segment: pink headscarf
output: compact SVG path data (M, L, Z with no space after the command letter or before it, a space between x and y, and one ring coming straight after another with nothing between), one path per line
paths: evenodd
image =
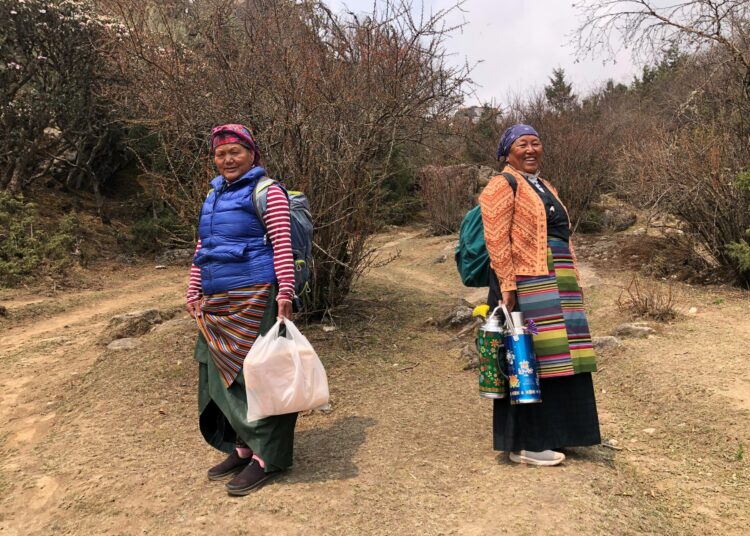
M249 128L239 124L225 124L213 128L211 132L211 148L214 152L218 146L233 143L237 143L253 151L254 155L253 167L259 165L260 159L260 152L257 144Z

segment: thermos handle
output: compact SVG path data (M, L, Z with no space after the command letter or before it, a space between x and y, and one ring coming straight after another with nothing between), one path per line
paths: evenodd
M505 304L501 301L498 306L498 308L501 308L505 316L505 322L507 326L514 341L518 341L519 337L516 333L514 324L513 323L511 315L507 308Z
M506 325L511 331L513 334L514 326L510 314L505 304L501 301L498 306L495 307L489 317L490 318L494 316L498 309L502 309L505 317L505 321Z

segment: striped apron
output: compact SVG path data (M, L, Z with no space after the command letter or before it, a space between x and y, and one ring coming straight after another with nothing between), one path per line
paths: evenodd
M245 357L259 334L261 324L273 285L268 283L205 296L201 314L197 318L199 328L205 339L212 359L226 387L231 386L242 368Z
M541 276L517 276L517 296L518 306L526 320L534 320L540 332L533 337L533 346L539 365L540 378L568 376L579 373L596 371L596 361L583 303L582 293L577 281L571 253L567 242L549 237L548 242L547 259L549 274Z

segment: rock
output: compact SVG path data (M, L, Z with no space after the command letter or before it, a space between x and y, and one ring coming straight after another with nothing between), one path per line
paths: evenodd
M118 264L128 265L132 265L136 263L137 260L135 256L131 255L120 254L116 256L115 261Z
M105 342L109 342L118 339L133 337L137 337L146 333L154 326L161 323L165 320L158 309L149 309L147 310L127 313L122 315L118 315L111 318L103 336Z
M158 332L173 330L182 330L195 329L195 320L189 316L183 316L174 318L155 325L152 329L154 331L160 331ZM161 312L162 318L165 316L164 312Z
M157 270L162 270L167 268L167 266L165 265L156 265L155 268Z
M452 328L462 326L472 321L473 306L465 302L462 303L452 308L445 316L438 320L437 325L442 328L448 327Z
M612 333L614 336L636 338L645 338L655 333L654 329L645 325L637 323L624 323L615 328Z
M477 352L476 348L474 344L467 344L461 348L461 349L459 358L465 362L463 370L469 370L478 368L479 364L479 356Z
M191 264L194 256L194 249L188 248L182 248L180 249L171 249L165 250L155 257L155 261L157 264L164 265L180 265L187 266Z
M322 325L321 328L323 332L327 333L335 331L338 329L336 326L328 325Z
M698 310L697 307L692 307L688 310L688 314L693 315L697 314Z
M618 232L626 230L635 224L637 220L636 214L623 208L609 208L604 210L602 218L603 227Z
M433 264L440 264L445 263L447 259L447 255L443 254L436 258L433 262Z
M593 337L592 340L593 347L598 350L614 348L618 347L622 345L622 341L618 338L614 336L600 336L598 337Z
M139 340L135 338L121 338L110 342L107 346L108 349L117 351L121 350L125 350L132 349L137 347L141 344Z
M7 308L4 306L0 305L0 317L7 317L8 313Z
M656 429L654 428L646 428L642 430L642 431L647 434L652 435L656 432Z

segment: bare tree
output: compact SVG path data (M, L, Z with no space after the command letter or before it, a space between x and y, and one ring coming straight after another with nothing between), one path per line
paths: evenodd
M650 58L657 57L670 46L677 46L685 50L696 52L713 46L721 48L736 65L743 78L746 95L750 98L750 3L746 0L700 0L678 1L643 0L588 0L577 5L583 20L577 32L579 53L592 54L602 50L612 53L623 47L632 48L635 53L647 54Z

